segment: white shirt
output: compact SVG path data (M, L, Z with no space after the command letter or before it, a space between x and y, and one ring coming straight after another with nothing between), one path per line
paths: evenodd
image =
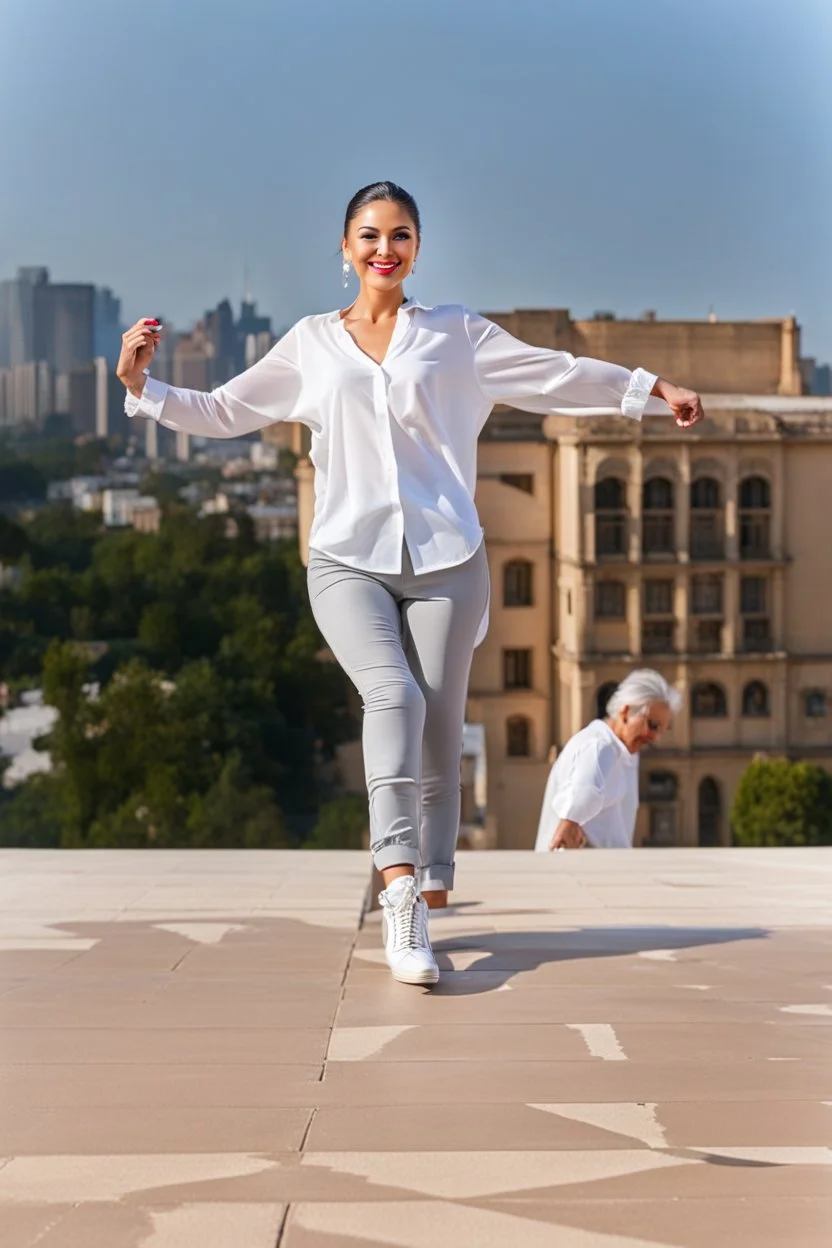
M571 820L582 828L590 844L597 848L632 848L638 804L638 755L631 754L604 720L595 720L570 739L552 767L544 796L535 850L547 853L554 832L561 819Z
M483 538L475 503L477 439L495 402L542 414L608 411L639 420L644 412L666 415L671 411L661 399L647 399L656 379L655 374L527 345L481 316L454 304L429 308L409 299L400 310L384 362L377 364L356 345L338 311L302 319L253 367L210 393L174 388L148 377L140 400L129 394L124 405L128 415L144 415L169 428L198 436L234 438L280 421L303 422L312 432L310 457L315 468L315 510L309 545L348 565L379 574L399 574L405 540L417 575L454 566L473 556Z

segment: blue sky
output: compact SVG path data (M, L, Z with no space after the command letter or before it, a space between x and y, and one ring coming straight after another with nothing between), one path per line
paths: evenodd
M804 328L804 353L832 359L832 74L832 7L827 0L426 0L416 4L326 0L140 0L4 0L0 6L0 276L10 276L19 264L48 264L55 280L91 280L114 288L129 319L158 311L182 328L225 294L238 302L247 262L254 294L278 324L343 303L337 252L344 205L355 188L378 178L394 178L417 195L425 221L423 250L411 291L425 302L458 301L483 310L564 305L581 317L601 308L632 316L654 307L661 317L706 317L711 304L724 319L797 313Z

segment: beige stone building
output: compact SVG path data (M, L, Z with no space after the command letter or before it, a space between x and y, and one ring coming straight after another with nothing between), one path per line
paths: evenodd
M468 720L485 726L488 807L483 843L504 848L531 848L552 752L598 713L606 692L633 666L655 666L682 691L686 704L660 747L642 756L642 799L636 841L657 844L725 844L730 840L729 811L737 781L756 752L765 751L832 764L832 546L825 525L825 490L832 488L832 399L801 397L798 328L793 318L742 323L637 321L572 321L565 310L489 314L525 341L650 369L703 393L708 419L688 433L659 418L636 423L609 416L541 417L504 409L495 410L481 438L477 500L488 544L492 584L492 627L475 656L469 690ZM298 471L301 548L311 520L311 467L303 461Z

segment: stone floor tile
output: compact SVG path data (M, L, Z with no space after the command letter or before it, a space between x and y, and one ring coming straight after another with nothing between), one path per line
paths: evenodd
M302 1104L315 1094L321 1072L321 1066L273 1065L264 1063L207 1065L193 1060L176 1064L99 1064L0 1066L0 1084L4 1110L30 1108L50 1109L74 1108L85 1111L101 1108L174 1107L193 1108L230 1107L251 1108Z
M37 1242L37 1248L117 1248L235 1248L243 1243L246 1248L274 1248L286 1213L283 1206L263 1204L208 1204L144 1208L115 1203L85 1205L73 1209Z
M692 1063L672 1060L617 1063L542 1060L534 1061L470 1058L464 1061L412 1061L378 1060L328 1063L322 1089L330 1103L385 1105L396 1099L416 1104L473 1103L486 1098L495 1103L527 1103L545 1101L688 1101L718 1106L723 1102L749 1101L762 1103L818 1099L832 1101L832 1063L808 1061L778 1064L774 1078L771 1065L764 1061Z
M513 1243L527 1248L552 1248L553 1243L561 1242L571 1248L661 1248L659 1241L620 1235L610 1238L574 1228L564 1228L571 1238L554 1240L552 1222L495 1209L435 1201L422 1201L387 1204L299 1204L290 1209L281 1248L357 1248L361 1245L383 1245L387 1248L420 1248L429 1243L451 1244L456 1248L504 1248Z
M753 1199L681 1200L671 1198L647 1201L628 1200L595 1202L584 1200L567 1205L562 1202L547 1204L523 1201L491 1204L487 1208L508 1209L533 1221L568 1246L581 1244L581 1235L591 1234L612 1238L623 1236L624 1243L631 1239L682 1248L783 1248L828 1248L832 1214L832 1197L792 1197L772 1199L758 1196ZM599 1248L607 1239L598 1238Z
M335 1152L400 1151L405 1141L409 1149L419 1151L438 1149L466 1152L505 1150L575 1150L632 1148L632 1141L596 1127L538 1111L523 1105L494 1104L484 1101L468 1104L422 1106L410 1104L405 1111L394 1102L387 1106L329 1106L319 1109L312 1124L306 1146L312 1152Z
M36 1110L12 1109L4 1112L0 1121L0 1151L5 1155L49 1153L115 1154L119 1153L292 1151L300 1148L312 1114L311 1108L132 1108L127 1115L123 1108L100 1107L87 1114L79 1114L78 1109Z
M4 1027L0 1041L0 1057L7 1064L91 1064L95 1066L110 1064L189 1065L197 1055L204 1063L279 1064L321 1067L330 1037L329 1029L207 1026L200 1029L165 1027L135 1029L116 1025L108 1029L77 1026L32 1027Z

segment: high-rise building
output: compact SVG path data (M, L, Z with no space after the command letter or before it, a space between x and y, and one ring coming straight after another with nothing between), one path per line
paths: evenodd
M19 267L17 278L0 282L0 368L11 368L27 363L38 358L35 353L34 289L47 284L49 280L48 270L39 266Z
M67 374L74 368L91 364L94 354L95 287L91 284L43 282L34 287L34 359L46 360L60 373Z
M55 408L55 371L44 361L39 362L31 361L11 368L0 369L0 426L9 427L22 424L42 422Z
M121 301L113 295L109 288L95 288L94 304L93 348L95 357L103 357L111 369L115 369L121 349L121 337L123 330L121 323Z

